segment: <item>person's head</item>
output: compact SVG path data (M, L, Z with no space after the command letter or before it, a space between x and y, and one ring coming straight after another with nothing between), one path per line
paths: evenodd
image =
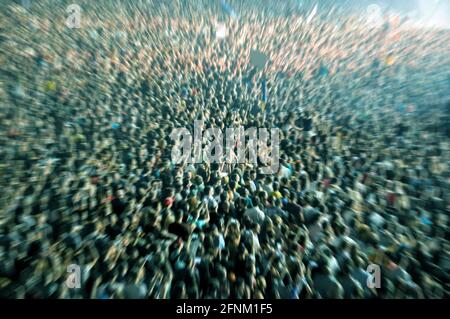
M184 217L184 211L181 209L180 209L176 211L175 214L175 218L177 222L182 222Z
M399 266L405 269L411 264L412 257L408 254L403 253L400 258Z
M238 277L236 281L236 294L238 298L244 298L245 294L246 286L245 281L242 277Z
M208 284L208 287L207 294L210 298L214 298L215 299L220 298L220 286L221 288L220 280L219 280L215 278L211 278L211 279Z
M341 273L344 275L349 275L352 271L354 268L354 264L351 258L344 258L341 263L340 265Z
M121 189L119 189L116 193L117 198L122 199L126 198L125 197L125 190Z
M250 208L252 203L253 204L254 207L259 207L261 204L261 202L259 198L258 197L254 197L252 202L251 204L250 201L248 204Z
M322 254L323 255L319 255L319 257L317 261L317 271L320 273L327 275L331 274L331 271L329 267L329 260L326 256Z
M203 180L202 176L198 175L196 177L195 175L194 181L195 185L199 186L203 185Z
M237 201L237 204L240 209L242 209L246 208L247 204L244 198L240 197L239 197Z
M204 190L204 192L205 196L209 196L208 197L213 195L214 191L214 189L210 186L206 186Z
M229 213L230 209L230 203L229 205L228 201L224 201L220 203L220 207L222 212L227 213Z
M188 295L187 294L185 283L181 281L177 281L173 286L173 289L172 294L175 299L187 299Z
M227 279L227 270L224 266L220 265L217 268L217 276L219 281L222 282L226 281Z
M269 196L268 195L266 191L263 191L259 192L259 197L263 203L267 201Z
M255 299L264 299L264 293L260 290L256 290L253 297Z
M174 199L171 197L166 197L164 200L163 205L164 203L164 207L169 208L171 208L174 202Z
M222 185L219 184L219 185L215 187L214 191L214 195L219 196L221 196L224 192L223 193L223 189Z
M218 205L216 201L209 201L208 204L208 211L211 213L217 213L218 209Z
M232 191L236 191L237 187L237 183L236 182L232 180L233 181L230 181L229 185L229 189Z
M273 190L274 192L279 190L280 186L281 185L277 182L273 182L272 186L273 184Z

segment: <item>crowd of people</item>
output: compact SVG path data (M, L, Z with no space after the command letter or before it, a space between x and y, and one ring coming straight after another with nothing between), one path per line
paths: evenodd
M386 16L383 26L369 26L364 15L323 1L315 11L312 6L299 7L295 1L179 1L76 1L81 8L81 28L67 27L66 3L47 0L24 6L11 4L2 8L0 30L0 189L0 297L9 298L447 298L449 290L449 172L450 30L415 28L408 19ZM192 128L197 119L207 127L276 127L281 130L279 168L276 174L264 174L257 163L222 165L215 163L175 164L170 156L175 143L169 136L174 128ZM69 265L77 265L81 271L79 289L67 285ZM268 56L266 67L258 69L249 60L252 49ZM380 267L380 285L370 286L369 265ZM267 99L261 102L261 79L267 82Z

